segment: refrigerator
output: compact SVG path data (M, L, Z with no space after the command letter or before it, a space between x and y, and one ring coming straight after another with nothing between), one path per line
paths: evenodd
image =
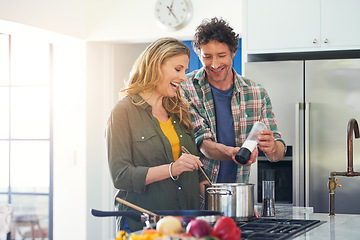
M336 171L345 172L347 167L347 126L350 119L355 118L360 125L360 59L333 59L329 60L308 60L286 61L249 62L244 64L244 76L264 86L270 96L280 132L288 145L292 146L293 205L312 207L315 213L329 213L329 196L328 181L331 172ZM360 177L346 177L338 176L338 184L343 186L335 188L335 213L360 213ZM353 152L354 171L360 171L360 139L355 139L354 133ZM257 175L256 166L251 168L251 175Z

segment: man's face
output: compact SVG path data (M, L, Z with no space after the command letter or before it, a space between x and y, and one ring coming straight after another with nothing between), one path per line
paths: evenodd
M232 81L232 74L228 74L231 72L232 63L235 53L231 53L229 48L226 43L221 43L215 40L212 40L208 43L200 46L200 59L204 67L209 78L210 84L212 82Z

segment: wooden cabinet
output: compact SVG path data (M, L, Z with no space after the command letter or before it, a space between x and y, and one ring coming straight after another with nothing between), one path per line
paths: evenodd
M289 52L308 51L341 50L360 49L360 14L358 14L360 7L360 1L356 0L344 0L340 1L336 0L245 0L243 5L244 21L243 35L245 52L250 53Z

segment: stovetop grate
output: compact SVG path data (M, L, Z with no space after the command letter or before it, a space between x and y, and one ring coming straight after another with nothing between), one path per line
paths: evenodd
M322 223L320 220L314 220L292 219L282 219L260 218L256 218L251 221L243 222L236 222L242 231L242 235L241 239L257 240L276 239L280 240L292 238L312 229L318 226Z

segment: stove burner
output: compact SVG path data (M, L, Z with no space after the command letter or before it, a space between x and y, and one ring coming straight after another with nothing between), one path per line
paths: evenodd
M290 219L280 219L260 218L256 218L251 221L243 222L240 221L236 223L240 228L242 232L242 239L256 240L275 239L286 239L293 238L310 230L318 226L323 223L319 220L312 220Z

